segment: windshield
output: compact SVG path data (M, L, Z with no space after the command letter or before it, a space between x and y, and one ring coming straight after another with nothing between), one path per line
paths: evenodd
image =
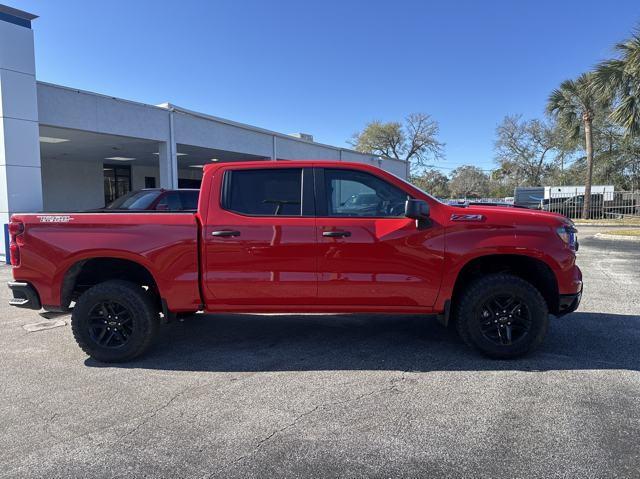
M117 209L140 210L145 210L157 199L161 192L159 191L138 191L136 192L132 192L117 199L106 207L108 209Z

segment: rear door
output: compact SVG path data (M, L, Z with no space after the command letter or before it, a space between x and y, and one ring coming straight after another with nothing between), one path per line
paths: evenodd
M286 168L278 167L250 168L240 165L219 169L212 181L210 204L206 222L203 227L204 263L203 280L207 305L212 310L227 305L228 309L259 310L272 308L279 310L297 306L315 304L317 299L317 244L315 232L313 177L312 168Z
M404 209L408 194L400 187L372 173L348 168L317 168L316 173L317 203L317 238L319 245L319 258L318 263L319 281L318 300L320 304L359 310L384 307L392 309L431 307L434 303L439 289L443 263L442 227L435 223L419 228L415 220L404 217Z

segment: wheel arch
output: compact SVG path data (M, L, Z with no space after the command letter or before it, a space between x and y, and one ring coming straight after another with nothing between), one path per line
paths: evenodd
M545 300L549 311L554 314L558 312L559 298L559 288L557 279L551 267L543 259L521 254L489 254L475 257L466 262L457 273L449 301L454 304L463 290L476 278L490 274L505 273L519 277L536 287ZM444 322L448 321L448 315L444 315Z
M96 284L110 280L119 279L124 280L148 287L157 299L159 306L162 297L158 283L149 268L140 262L127 258L115 256L97 256L78 259L64 272L61 283L60 298L60 306L62 310L68 310L70 303L87 289Z

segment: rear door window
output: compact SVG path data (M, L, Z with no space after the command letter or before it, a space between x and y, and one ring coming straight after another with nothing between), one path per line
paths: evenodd
M225 173L223 190L222 205L224 209L251 216L302 216L302 168L269 168L267 169L252 169L230 170Z

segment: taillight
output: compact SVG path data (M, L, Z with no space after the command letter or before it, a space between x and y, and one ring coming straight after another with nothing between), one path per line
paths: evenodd
M20 252L18 240L18 237L24 233L24 223L17 221L11 220L8 226L9 233L10 239L10 262L12 266L19 266L20 262Z
M9 233L13 241L14 239L15 241L15 237L24 232L24 223L15 221L11 221L9 224Z
M15 243L11 243L10 246L10 264L13 266L19 266L20 262L20 253L19 246Z

